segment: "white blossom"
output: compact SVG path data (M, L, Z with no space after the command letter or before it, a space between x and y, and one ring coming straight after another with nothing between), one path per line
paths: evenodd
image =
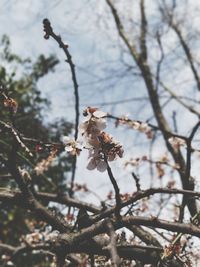
M65 147L65 151L70 153L72 155L79 155L81 150L82 150L81 144L77 141L76 141L73 139L67 136L62 136L62 142L63 142Z
M180 147L185 145L186 143L184 139L177 137L170 137L168 140L168 141L175 150L178 150Z
M35 233L28 234L25 236L25 240L30 244L35 244L41 242L43 240L43 236L42 234L38 232L33 232Z

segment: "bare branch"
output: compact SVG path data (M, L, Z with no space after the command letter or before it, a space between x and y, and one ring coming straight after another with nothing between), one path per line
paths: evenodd
M71 54L70 54L68 49L68 45L63 42L60 36L55 34L48 19L44 19L43 22L45 34L45 38L48 39L50 35L54 40L56 40L60 47L61 48L62 48L67 58L66 62L68 62L71 70L73 85L74 83L75 106L75 132L74 137L76 141L78 137L79 113L79 98L78 85L76 76L75 67L74 63L73 63ZM75 177L76 165L77 160L76 156L73 157L72 168L71 187L70 193L71 197L73 195L73 191L72 191L74 184Z
M190 65L191 70L194 76L198 90L200 91L200 80L199 76L193 61L193 57L189 47L185 40L184 39L181 31L179 27L173 22L170 24L172 28L173 28L177 35L187 58Z
M133 194L133 196L128 199L128 200L121 203L121 208L125 207L136 202L141 199L148 197L155 194L161 194L159 193L166 194L181 194L191 196L190 200L194 198L195 196L200 197L200 193L195 191L178 189L159 188L151 188L143 191L139 191ZM93 221L94 222L96 222L100 220L109 216L115 212L115 207L113 207L103 211L98 215L94 216Z
M108 220L107 225L108 230L110 237L110 243L107 247L110 251L111 256L114 266L116 267L120 266L120 262L121 262L117 251L116 244L116 238L114 228L110 220L109 222Z
M43 192L35 192L35 197L40 200L49 203L49 202L53 202L61 204L78 208L84 208L89 211L93 213L97 213L101 211L101 209L91 204L85 203L87 202L76 200L78 199L71 198L67 196L63 195L59 195ZM22 193L18 191L12 191L8 190L10 191L5 191L1 192L0 190L0 201L13 204L14 206L14 204L26 207L26 203L24 203Z
M109 177L114 189L115 193L116 205L115 210L115 214L118 219L122 218L121 217L120 213L121 205L120 190L117 184L116 180L113 175L112 171L105 156L105 158L104 159L107 164L107 170Z

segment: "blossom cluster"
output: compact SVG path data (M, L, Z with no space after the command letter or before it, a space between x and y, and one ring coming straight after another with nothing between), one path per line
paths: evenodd
M164 166L165 165L172 168L172 170L176 170L180 169L180 165L177 163L171 163L169 158L168 158L166 154L164 154L157 160L153 160L149 158L145 155L141 157L134 158L130 158L130 159L125 161L124 166L126 167L130 166L131 167L137 167L143 162L149 162L150 164L154 164L157 172L158 177L161 178L165 175L165 171Z
M168 140L168 141L175 150L177 151L179 150L181 146L185 146L186 145L186 141L184 139L177 137L170 137Z
M84 148L89 151L89 161L86 169L92 170L96 168L96 169L101 172L105 171L107 168L107 160L112 161L119 157L121 158L123 154L123 149L121 144L115 140L110 135L103 131L106 127L106 119L107 113L103 112L96 108L89 107L82 112L85 118L83 122L79 127L79 131L84 139ZM81 143L67 136L63 136L62 141L65 147L65 151L69 152L72 155L79 155L82 148Z
M83 114L85 117L85 121L81 124L79 128L82 135L85 139L85 146L89 151L89 161L87 167L90 170L96 169L102 172L107 169L107 165L106 161L112 161L119 157L121 158L123 155L123 149L121 144L115 140L110 135L103 131L106 127L106 118L107 114L101 111L96 108L92 108L88 107L88 108L84 110Z
M16 113L18 108L18 104L17 103L14 99L10 98L6 98L4 101L4 106L12 109L13 112Z
M40 232L35 230L33 233L28 234L25 236L24 237L24 241L30 245L38 244L39 243L48 241L52 241L56 239L58 237L59 233L59 232L55 230L51 232L47 231L43 232Z
M117 120L115 125L118 126L119 124L123 124L128 126L133 129L143 133L148 137L146 138L152 139L153 137L153 133L151 128L147 123L133 120L128 119L128 117L126 116L124 116L118 119Z
M36 173L36 175L41 175L46 171L47 171L52 164L55 158L57 153L57 149L55 148L53 148L48 157L49 158L43 159L38 163L34 169Z

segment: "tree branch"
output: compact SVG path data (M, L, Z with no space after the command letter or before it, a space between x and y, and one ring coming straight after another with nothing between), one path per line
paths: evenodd
M114 229L112 224L111 221L108 221L107 224L108 231L110 238L110 243L107 247L110 251L111 256L114 266L115 267L116 267L120 266L120 262L121 262L117 251L116 244L116 238Z
M73 63L71 54L70 54L68 49L68 45L63 42L60 36L55 34L48 19L44 19L43 21L45 36L43 36L47 39L48 39L50 35L59 45L63 50L67 58L66 62L68 62L71 70L73 85L74 85L75 105L75 132L74 137L76 141L78 137L79 115L79 97L78 86L75 69L75 64ZM76 156L73 157L72 168L71 187L70 192L71 197L73 194L73 189L75 177L76 166L77 160Z

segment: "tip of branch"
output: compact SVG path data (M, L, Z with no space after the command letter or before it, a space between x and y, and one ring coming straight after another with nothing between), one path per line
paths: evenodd
M51 26L51 25L50 21L46 18L44 20L43 18L43 23L44 29L43 29L45 33L44 37L45 39L49 39L49 36L52 34L53 30Z
M50 21L46 18L44 19L43 20L43 24L50 24Z

